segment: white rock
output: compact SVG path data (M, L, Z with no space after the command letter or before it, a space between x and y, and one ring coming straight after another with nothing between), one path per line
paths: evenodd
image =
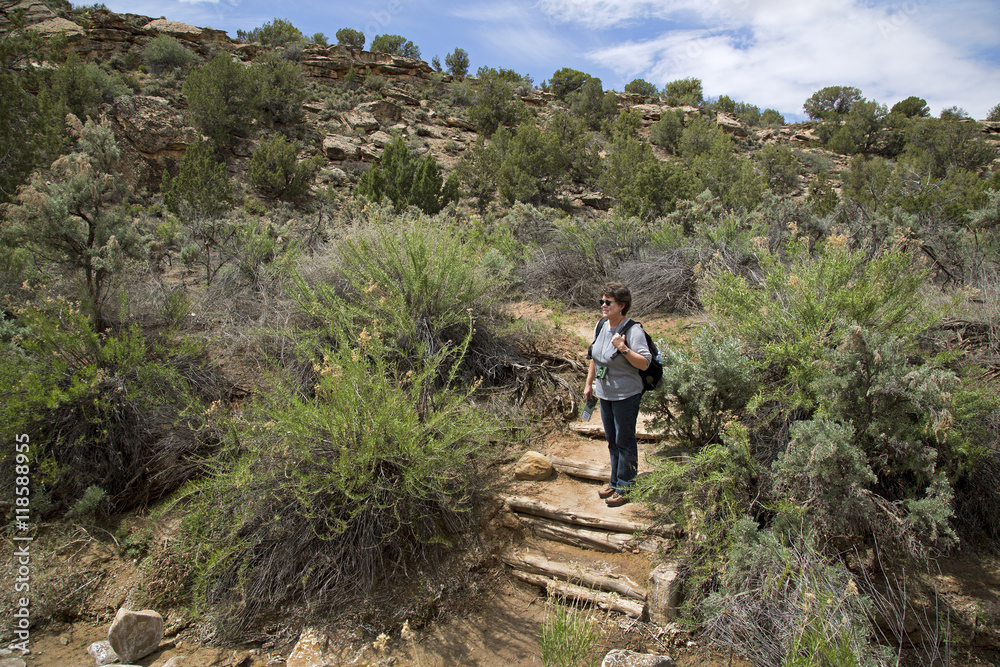
M638 653L628 650L617 649L607 653L602 663L602 667L674 667L675 663L670 657L662 655L646 654Z
M96 665L101 666L116 662L120 659L108 641L100 641L91 644L87 650L88 654L92 656L96 661Z
M157 612L151 610L135 611L124 609L119 610L108 632L108 641L123 663L132 662L152 653L158 647L163 635L164 624L163 619Z

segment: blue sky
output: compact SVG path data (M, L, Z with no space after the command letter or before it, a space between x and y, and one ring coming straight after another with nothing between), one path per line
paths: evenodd
M789 121L804 119L801 103L814 92L829 85L855 85L867 98L890 105L913 94L926 99L933 114L956 105L980 120L1000 99L1000 4L992 0L711 0L547 0L498 2L481 0L377 0L372 2L237 0L103 0L110 10L159 17L225 30L234 38L238 29L249 30L275 18L287 19L307 35L322 31L333 44L336 30L345 26L364 32L369 41L377 34L398 34L415 42L427 62L461 47L469 53L472 72L482 65L514 69L540 83L561 67L575 68L601 78L605 87L620 90L633 78L642 78L658 85L689 76L701 79L706 97L722 95L782 112Z

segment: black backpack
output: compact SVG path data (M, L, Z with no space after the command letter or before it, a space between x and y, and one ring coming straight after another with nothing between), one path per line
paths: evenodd
M662 380L663 370L662 364L659 360L659 352L653 340L647 332L643 329L647 345L653 357L644 371L636 369L642 380L643 393L656 388ZM607 318L601 318L595 328L594 340L588 350L587 359L592 358L592 348L603 326L607 322ZM620 333L624 336L631 327L636 324L641 324L629 318ZM613 353L612 358L619 353L617 351Z

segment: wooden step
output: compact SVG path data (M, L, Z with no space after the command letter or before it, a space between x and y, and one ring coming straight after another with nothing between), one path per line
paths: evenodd
M607 553L618 552L640 552L655 553L669 548L674 545L664 538L654 537L641 537L623 533L594 530L575 526L559 521L523 514L515 514L520 521L531 529L537 538L552 540L579 547Z
M550 578L584 586L591 589L616 593L626 598L643 601L647 598L645 589L625 576L599 573L576 563L570 564L538 554L525 552L509 552L502 556L504 562L514 570L543 575Z
M612 593L594 591L585 587L560 581L547 577L517 570L512 570L513 574L520 579L545 590L549 594L557 597L595 605L604 610L625 614L633 618L642 619L645 615L645 604L637 601L621 598Z
M587 528L631 535L641 533L647 533L673 539L680 537L681 531L675 524L663 525L653 525L649 523L643 523L615 514L596 514L576 511L533 498L518 496L500 496L513 513L527 514Z
M577 433L592 438L604 439L605 433L599 412L592 416L589 422L578 420L570 423L568 428ZM651 425L653 417L640 412L637 423L636 438L641 441L659 442L666 437L664 433L653 431Z

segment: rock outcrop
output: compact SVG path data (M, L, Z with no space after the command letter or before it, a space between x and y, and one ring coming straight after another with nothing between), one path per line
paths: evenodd
M182 114L175 110L167 100L157 96L119 96L111 106L110 115L118 144L122 154L122 172L129 183L135 187L156 187L162 178L163 170L181 158L188 148L199 136L194 128L186 125Z

